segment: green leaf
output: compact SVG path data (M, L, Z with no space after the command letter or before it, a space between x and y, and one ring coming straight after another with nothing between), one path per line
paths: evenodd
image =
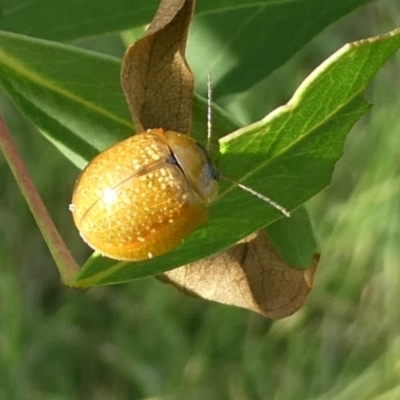
M0 32L0 82L23 112L39 127L48 138L76 164L81 167L99 151L124 138L133 132L133 127L130 121L128 109L119 84L119 62L109 57L50 42L41 41L24 36Z
M386 35L344 46L311 74L300 87L288 104L274 111L263 120L221 139L220 171L263 193L272 196L275 200L289 209L294 209L328 185L335 163L342 154L343 143L347 133L355 122L369 107L360 94L373 75L400 46L400 29ZM137 263L117 263L101 258L91 260L82 268L75 284L82 287L97 284L121 282L162 272L223 250L251 232L261 228L281 217L277 211L256 198L234 187L221 182L221 192L219 198L210 208L210 219L208 223L189 237L178 249L155 259Z
M96 53L80 50L74 47L0 31L0 82L19 107L52 142L72 161L81 168L100 151L133 134L134 130L126 102L119 83L120 61L114 58ZM201 140L205 140L206 124L206 101L197 95L194 103L193 134ZM237 128L236 124L231 121L222 110L216 108L214 113L215 133L218 138Z
M310 266L318 246L314 234L310 219L306 210L303 206L293 212L290 218L282 218L269 225L264 228L270 242L281 257L287 264L298 269L305 269Z
M372 0L304 0L300 1L274 0L249 1L235 0L220 0L218 1L198 1L189 39L188 58L196 77L197 88L203 88L206 84L206 69L212 69L215 86L215 99L247 89L282 65L306 44L317 34L329 25ZM67 41L79 38L124 30L149 23L158 5L158 0L68 0L7 0L2 7L2 18L0 22L0 29L32 36L59 41Z
M136 0L84 0L7 0L2 2L1 13L0 29L44 39L49 39L57 41L69 41L79 38L124 30L149 23L158 5L159 0L148 0L144 1Z
M188 45L188 60L196 77L196 88L206 85L206 70L211 68L213 75L215 99L246 90L284 64L315 36L329 25L372 0L338 0L266 1L252 1L232 0L218 2L219 7L213 2L198 2L197 13L192 25Z
M221 172L271 197L289 209L294 209L329 184L335 161L340 157L344 138L351 126L368 107L359 94L372 76L389 56L400 46L400 32L396 31L389 35L347 46L338 52L313 73L298 90L290 103L267 116L264 120L235 132L222 140L219 164ZM60 147L83 163L100 149L130 134L132 128L119 84L119 62L111 58L44 41L30 39L23 36L1 33L0 38L0 82L23 111ZM97 284L115 283L156 274L204 257L226 248L247 234L268 224L280 217L278 212L256 198L221 181L221 192L218 201L210 207L210 221L187 239L179 249L153 260L139 263L120 263L100 257L92 257L81 270L74 285L82 287ZM205 131L205 102L196 96L194 111L194 129L197 134ZM223 113L216 110L213 128L219 137L236 127Z

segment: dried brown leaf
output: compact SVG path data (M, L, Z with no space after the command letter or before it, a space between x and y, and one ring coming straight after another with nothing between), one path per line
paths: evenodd
M186 293L210 300L251 310L272 319L280 319L291 315L302 307L312 287L314 275L318 264L319 254L315 255L311 265L305 270L298 270L290 267L282 260L269 243L264 232L259 231L226 251L209 258L195 262L165 273L160 279L165 282L170 283Z
M194 8L194 0L161 0L159 8L144 37L129 47L125 54L121 74L121 83L138 131L154 128L170 129L183 133L189 133L191 126L193 91L193 77L185 58L185 49L188 31ZM313 278L318 261L318 254L307 270L296 270L285 264L268 242L264 233L259 232L222 253L168 272L158 278L170 283L187 293L211 300L252 310L273 319L283 318L292 314L302 306L312 286Z
M185 50L189 25L193 14L194 0L162 0L156 14L149 27L145 36L129 47L125 53L121 73L121 83L131 111L132 117L138 132L153 128L159 128L185 133L190 132L191 125L194 79L185 57Z

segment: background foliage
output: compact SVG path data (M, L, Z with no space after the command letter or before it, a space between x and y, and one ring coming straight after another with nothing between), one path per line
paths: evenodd
M291 318L273 323L247 312L183 297L180 293L151 279L120 286L103 287L77 292L60 287L58 275L41 237L2 158L0 164L0 399L204 399L387 399L397 398L400 394L398 366L400 319L398 311L399 264L398 250L400 223L398 148L400 149L398 108L400 58L398 53L380 73L371 86L368 96L376 105L354 129L347 141L345 155L337 166L332 186L310 202L309 209L314 216L324 252L315 287L304 309ZM326 30L285 66L247 91L221 97L221 103L242 122L253 121L287 100L304 77L327 56L346 42L381 33L400 25L400 14L395 0L372 3ZM75 231L66 208L70 200L70 192L78 171L35 131L3 95L0 106L16 139L36 183L67 242L81 261L88 255ZM115 34L74 43L119 56L124 48Z

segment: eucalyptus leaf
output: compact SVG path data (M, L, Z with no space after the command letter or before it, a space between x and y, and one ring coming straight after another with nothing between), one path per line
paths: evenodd
M315 238L311 221L306 209L304 207L300 207L293 212L290 218L282 218L267 226L264 229L271 244L283 260L289 265L298 269L303 269L309 267L318 248L318 244Z
M373 75L400 45L400 32L395 31L387 35L345 46L324 63L308 77L288 104L276 110L263 120L234 132L221 140L220 172L271 197L292 211L329 184L335 162L341 156L344 138L353 124L368 107L360 94ZM67 46L7 33L0 33L0 83L27 116L76 162L77 158L82 165L101 149L132 133L132 126L119 83L119 62L114 59ZM221 180L220 196L210 209L210 221L188 238L178 249L156 259L138 263L120 263L100 257L92 257L81 270L74 285L80 287L126 281L156 274L221 251L248 234L269 224L282 217L277 211L258 199ZM214 131L219 138L236 129L236 124L216 108L214 115ZM194 131L196 135L205 132L205 100L196 96L194 108Z
M49 39L57 41L68 41L84 37L119 31L146 24L150 21L158 5L158 0L116 0L112 1L106 0L71 0L67 1L61 0L7 0L2 2L1 9L2 18L0 22L0 29L44 39Z
M81 167L99 151L128 136L133 132L133 126L130 121L129 112L119 84L119 62L113 58L53 42L33 39L26 36L0 32L0 82L22 111L76 164Z
M119 82L120 60L71 46L0 31L0 83L19 107L68 158L81 168L100 151L133 134L134 130L129 111ZM206 100L196 95L193 108L193 135L203 141L206 137ZM223 111L216 107L214 113L214 134L219 138L238 127Z
M328 26L372 0L307 0L295 1L277 0L257 1L245 2L237 0L223 1L216 2L198 2L196 17L193 22L189 38L187 56L196 78L196 88L203 87L206 82L206 68L212 69L213 74L215 99L218 103L219 98L246 90L284 64L315 36Z
M203 1L199 0L197 5L188 46L188 59L196 78L197 89L205 87L207 67L212 69L215 83L215 99L247 89L282 65L322 30L339 19L372 0L303 0L299 1L275 0L248 1L234 0ZM124 30L145 25L150 21L158 5L158 0L84 0L10 0L3 2L0 29L31 36L60 41L69 41L80 38Z
M360 95L368 82L384 63L400 46L400 29L385 35L347 45L329 58L304 81L288 104L276 110L259 122L235 132L221 140L220 171L261 192L274 195L274 199L289 209L294 209L328 185L336 162L342 154L344 140L351 127L370 106ZM177 249L163 256L139 263L117 263L101 258L91 260L82 268L75 284L82 287L98 284L116 283L160 273L225 249L246 235L265 226L281 217L278 212L256 198L231 185L223 184L219 198L210 208L210 221L192 235Z

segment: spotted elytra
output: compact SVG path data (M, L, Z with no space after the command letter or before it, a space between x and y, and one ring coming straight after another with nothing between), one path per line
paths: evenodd
M174 248L188 235L207 219L207 211L206 206L216 198L218 191L217 174L203 149L191 138L187 135L160 129L153 129L136 135L113 146L101 153L90 162L78 179L74 189L71 207L74 221L83 239L94 249L104 255L115 259L136 261L150 258L164 253Z

